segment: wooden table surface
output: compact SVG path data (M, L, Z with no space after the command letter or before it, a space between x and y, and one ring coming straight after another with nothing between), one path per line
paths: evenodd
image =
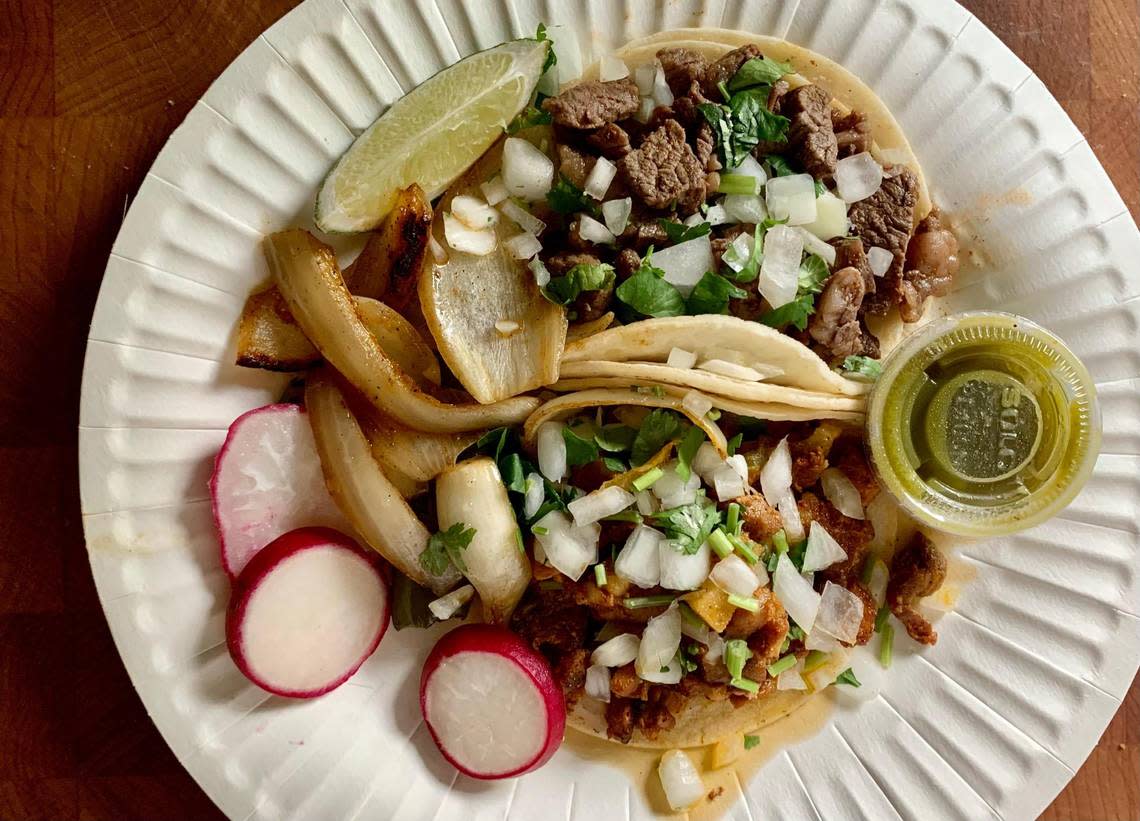
M79 386L87 327L105 263L128 202L165 139L215 77L248 43L293 5L289 0L3 0L0 4L0 260L0 383L0 548L0 819L198 821L222 817L172 755L149 720L113 647L90 577L79 518L76 447ZM1085 133L1133 213L1140 220L1140 12L1135 0L968 0L966 4L1039 74ZM1140 689L1135 685L1090 758L1042 818L1123 821L1140 820Z

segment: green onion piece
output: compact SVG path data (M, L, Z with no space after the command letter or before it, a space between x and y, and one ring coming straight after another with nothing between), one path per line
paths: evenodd
M888 623L883 628L880 640L880 646L879 659L881 664L884 668L889 669L891 665L893 650L893 643L894 629L892 624Z
M741 525L740 518L741 506L734 502L729 504L727 509L726 524L725 526L728 532L736 535L739 533Z
M888 621L890 614L890 610L888 606L884 604L877 612L874 625L874 631L877 633L882 633Z
M864 585L868 585L871 580L874 565L877 560L877 556L875 552L870 552L866 558L861 571L860 582Z
M757 190L757 178L743 174L729 174L721 174L717 192L726 194L749 195L754 195Z
M779 554L773 551L767 560L766 567L769 573L774 572L778 563Z
M733 546L730 542L728 537L722 530L718 528L709 535L708 542L711 549L721 558L725 558L733 552Z
M598 563L600 564L595 565L594 570L595 580L598 587L604 587L607 583L607 574L604 564Z
M743 740L743 746L746 751L752 749L760 743L760 739L758 736L750 735L744 735Z
M788 551L789 547L785 531L781 529L772 535L772 541L777 553L783 553Z
M638 510L630 509L604 517L601 521L610 522L629 522L637 524L641 524L644 520Z
M732 687L752 693L758 693L759 689L759 684L748 679L740 678L733 678L730 683Z
M746 641L739 639L733 639L726 642L724 655L725 664L732 678L740 678L743 674L743 668L745 664L752 655L752 651L748 647Z
M632 484L635 490L640 492L649 488L660 479L664 475L664 471L660 467L655 467L633 480Z
M670 595L653 595L655 596L635 597L625 599L623 603L624 607L628 609L638 609L670 605L675 599Z
M828 657L828 653L818 650L810 651L805 659L804 668L804 673L809 673L821 667L826 661Z
M729 534L728 538L734 547L736 552L749 564L756 564L759 560L759 556L741 537Z
M523 537L522 532L520 528L516 528L515 534L516 538L516 542L519 552L525 554L525 546Z
M711 421L718 421L721 417L721 411L715 408L708 411L704 416Z
M679 603L679 610L683 620L687 622L694 628L700 628L705 626L705 622L696 614L686 602Z
M792 641L792 637L790 634L786 634L781 646L779 653L782 655L787 652L790 647Z
M759 611L760 604L758 600L750 597L744 597L734 594L730 594L727 598L728 602L733 606L737 608L746 610L754 613Z
M548 535L549 532L547 528L542 526L536 526L532 528L532 532L536 535Z
M861 684L856 677L852 668L849 667L840 673L834 681L833 684L839 685L841 684L860 688Z
M793 640L802 640L806 638L806 635L802 629L796 624L792 623L789 628L789 634Z
M797 662L797 657L793 654L789 654L782 657L768 666L767 671L770 676L775 677L795 666Z

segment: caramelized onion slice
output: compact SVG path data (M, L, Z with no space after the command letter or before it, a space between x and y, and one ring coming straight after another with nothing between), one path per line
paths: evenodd
M524 442L529 448L534 446L538 430L544 422L565 417L583 409L605 406L631 406L668 408L684 415L695 425L703 430L722 458L727 458L727 439L717 424L705 416L697 416L683 406L681 396L671 396L663 392L656 394L631 391L626 383L619 387L583 385L585 389L562 395L543 404L526 420L524 427Z
M372 234L358 257L343 273L350 290L354 295L381 299L402 314L416 301L418 281L427 253L432 217L432 209L423 191L417 183L397 193L396 202L380 230Z
M475 530L474 538L462 553L468 579L478 591L483 607L484 619L494 623L506 623L525 591L531 577L530 562L522 548L517 522L498 468L492 458L480 457L464 461L443 471L436 480L436 505L439 527L443 530L458 523Z
M413 325L395 309L378 300L357 296L355 300L356 308L361 320L385 353L407 374L423 386L427 383L439 386L441 379L441 368L436 355Z
M441 595L456 585L461 578L453 566L440 576L429 575L420 563L419 556L427 546L430 534L374 459L369 444L337 385L323 371L310 375L305 392L305 401L327 485L334 500L362 538L396 568L417 583Z
M489 405L448 405L423 392L383 349L361 320L351 296L345 287L332 250L305 231L293 229L271 235L265 240L265 251L270 268L294 318L330 365L338 371L378 409L414 429L432 432L463 432L519 423L538 406L538 399L520 397Z
M379 413L371 413L361 419L362 427L371 445L373 455L381 464L397 466L404 475L417 482L429 481L454 464L459 454L479 438L480 432L451 434L443 433L428 433L412 430Z
M450 249L447 262L436 264L429 258L420 281L419 294L423 316L445 362L467 390L478 402L493 402L534 389L557 379L559 362L565 342L567 323L563 309L544 298L524 260L515 260L501 242L517 229L501 219L494 229L500 241L490 253L482 256ZM442 218L454 197L461 194L480 196L479 183L486 181L499 166L502 146L494 147L448 191L437 211L433 230L438 241L444 241ZM517 330L504 336L496 327L497 322L517 323Z
M239 366L286 372L303 371L320 361L320 354L294 320L283 297L275 286L248 296L239 321L237 337L237 362Z

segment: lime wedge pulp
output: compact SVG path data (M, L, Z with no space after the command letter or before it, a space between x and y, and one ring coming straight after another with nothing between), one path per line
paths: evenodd
M319 229L329 232L360 232L376 228L394 205L397 191L417 182L430 200L438 196L488 149L531 98L544 66L549 42L520 38L471 55L430 77L392 105L358 137L324 180L317 198L316 219Z

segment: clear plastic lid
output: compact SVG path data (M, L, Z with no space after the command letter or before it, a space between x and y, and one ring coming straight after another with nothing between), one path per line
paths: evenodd
M868 439L873 464L886 488L920 521L943 531L970 536L1000 535L1027 528L1053 516L1071 501L1089 477L1099 451L1101 428L1094 386L1088 371L1060 339L1029 320L997 311L961 314L930 323L906 338L887 358L869 398Z

